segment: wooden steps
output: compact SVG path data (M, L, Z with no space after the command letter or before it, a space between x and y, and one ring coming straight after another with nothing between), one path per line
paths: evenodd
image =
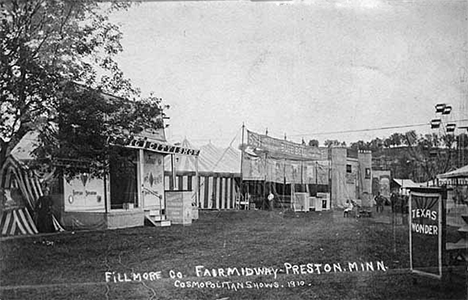
M171 221L167 219L165 215L161 214L162 213L158 210L147 210L149 211L145 211L145 224L146 224L158 227L164 227L171 226Z

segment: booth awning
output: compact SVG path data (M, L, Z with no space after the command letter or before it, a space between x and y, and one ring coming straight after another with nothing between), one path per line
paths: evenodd
M188 148L180 146L172 145L166 142L162 141L151 140L144 138L125 139L115 138L110 138L109 143L113 145L136 149L141 149L159 153L166 154L177 154L182 155L199 156L200 150Z

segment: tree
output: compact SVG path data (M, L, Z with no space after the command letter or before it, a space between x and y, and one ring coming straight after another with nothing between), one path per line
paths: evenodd
M338 140L328 140L328 139L324 141L324 145L327 147L338 146L342 146L343 144ZM343 142L344 144L345 147L345 143Z
M315 139L312 139L311 141L310 139L308 145L314 147L318 147L319 145L319 141Z
M449 171L451 169L465 165L468 154L467 147L468 145L466 133L462 133L458 135L450 134L438 134L434 133L422 135L418 135L414 129L403 134L399 133L394 133L389 137L381 139L375 138L369 142L359 141L351 144L351 148L355 150L371 150L376 160L376 167L391 169L395 178L411 178L417 181L425 181L433 179L439 174Z
M118 121L118 117L135 116L136 111L148 113L148 117L141 117L138 121L149 120L161 111L161 102L151 98L141 103L136 100L140 94L124 76L115 60L115 55L122 51L121 40L122 34L117 26L109 22L108 15L115 10L128 8L129 3L115 1L105 6L93 0L7 0L0 3L1 24L0 35L0 167L4 162L6 157L19 140L29 131L34 130L40 132L40 149L35 153L42 158L49 158L54 154L60 154L54 147L57 138L70 137L68 124L63 122L61 132L56 129L59 119L73 119L80 129L73 132L79 134L78 140L83 139L91 143L89 147L95 147L90 138L94 134L108 133L120 126L122 131L128 133L134 132L135 122L128 122L128 118ZM78 82L98 92L108 93L134 101L133 112L124 105L119 109L108 107L102 102L90 103L91 99L99 99L93 92L70 88L69 82ZM104 116L110 117L114 124L102 123L103 127L96 129ZM82 148L76 148L75 155L82 154L86 157L89 153ZM77 106L84 98L89 107ZM155 124L140 122L139 126ZM69 100L78 100L75 106ZM97 143L102 145L102 138Z
M373 151L374 152L382 150L383 148L384 143L382 139L378 138L375 138L368 142L368 146L369 150Z
M407 160L413 169L414 170L422 169L424 180L432 180L439 174L446 172L457 164L455 154L455 148L457 137L452 134L448 134L438 135L434 133L423 135L417 135L415 131L413 130L404 134L403 144L406 144L406 150Z
M162 99L153 96L139 101L130 101L124 98L106 95L96 90L74 84L69 84L64 88L59 104L58 114L54 122L59 126L51 126L41 132L40 137L41 144L34 152L36 159L35 166L52 165L58 166L61 173L71 176L83 171L99 176L108 170L108 164L111 159L118 157L120 153L115 146L125 145L125 141L133 139L144 130L165 128L163 119L165 115L162 104ZM108 142L112 136L113 141L122 141L116 144Z
M354 142L350 144L351 149L356 150L354 151L365 150L370 150L368 143L365 142L361 140L357 141L359 142Z

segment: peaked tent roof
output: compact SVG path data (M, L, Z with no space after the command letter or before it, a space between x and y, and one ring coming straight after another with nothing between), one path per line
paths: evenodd
M468 165L465 166L460 168L443 174L439 174L437 177L441 179L452 178L468 177Z
M32 152L36 149L37 145L38 137L38 133L33 131L30 131L24 136L12 150L10 154L12 156L17 160L21 162L26 161L33 159Z
M227 173L240 174L240 167L241 155L240 151L233 148L234 147L220 148L215 146L210 143L200 147L200 153L198 159L198 171L206 173ZM196 171L195 157L183 155L175 155L176 159L175 166L176 171ZM182 147L195 148L187 139L184 139L181 144ZM170 156L166 157L165 169L170 171Z
M418 184L414 182L410 179L399 179L393 178L393 181L403 188L416 187L420 187L420 184Z

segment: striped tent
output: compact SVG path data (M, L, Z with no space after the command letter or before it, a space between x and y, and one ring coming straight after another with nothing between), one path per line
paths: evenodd
M0 219L0 236L23 235L29 235L38 233L35 223L30 213L35 206L37 200L42 196L42 192L39 178L33 171L29 170L21 163L11 155L10 155L1 169L0 180L0 188L3 192L3 196L5 199L5 204L12 203L12 205L2 205ZM20 190L24 203L17 203L11 196L11 190ZM56 231L63 231L64 229L53 215L53 222Z
M38 234L38 232L34 222L29 213L27 208L15 208L15 209L4 211L0 217L1 236L26 235Z
M173 185L171 181L171 156L165 157L165 174L166 186L171 190L195 190L196 178L198 172L199 192L199 201L198 205L200 209L231 209L235 208L235 202L239 191L240 169L240 151L232 147L222 148L217 147L210 143L200 147L200 154L197 162L194 156L175 155L174 165L176 181ZM196 148L185 138L181 144L183 147Z
M2 236L20 235L29 235L38 233L36 226L29 212L34 206L34 199L37 199L40 195L40 189L39 182L30 179L35 177L29 175L27 171L23 169L18 161L13 156L9 156L6 161L1 170L0 183L5 201L5 204L11 203L11 205L4 205L2 208L2 212L0 218L0 227ZM26 203L16 203L10 192L17 189L20 190Z

